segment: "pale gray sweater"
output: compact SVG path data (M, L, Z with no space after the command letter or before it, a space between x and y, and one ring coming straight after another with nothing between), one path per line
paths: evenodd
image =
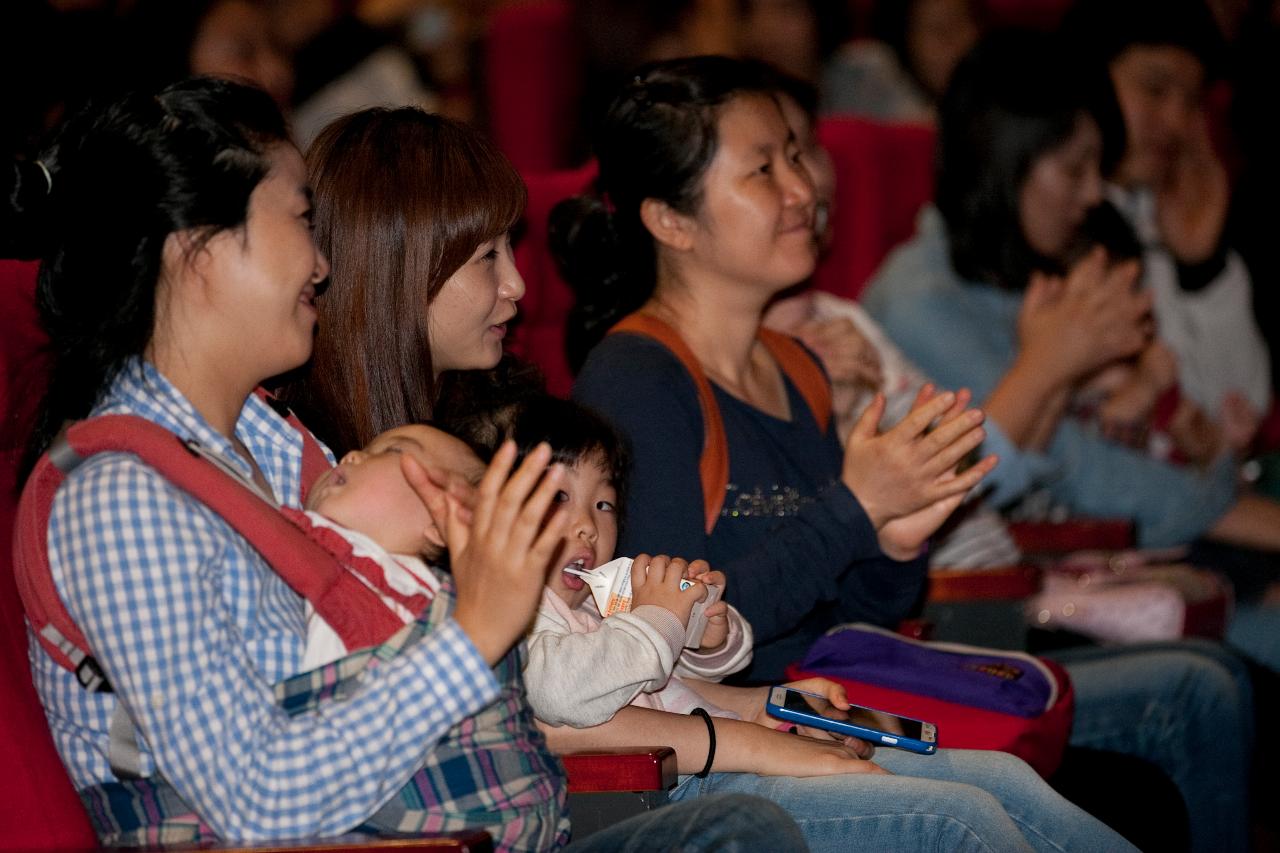
M680 679L681 675L714 682L745 667L751 660L753 636L749 625L733 607L729 607L729 635L722 647L709 655L683 647L685 628L673 612L650 604L602 619L592 597L574 610L546 588L528 641L524 677L528 699L537 717L547 724L589 727L606 722L628 703L683 714L698 706L717 716L737 716L711 704Z

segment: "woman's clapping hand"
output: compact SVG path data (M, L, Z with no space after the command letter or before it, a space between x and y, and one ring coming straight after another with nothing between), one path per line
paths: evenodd
M546 443L536 447L512 474L517 451L510 440L499 449L473 495L459 476L429 472L409 454L402 457L402 470L443 533L449 549L451 570L458 593L454 617L490 665L500 660L527 629L544 587L547 567L558 547L565 521L563 514L551 510L564 473L561 465L548 466L552 454Z
M997 460L990 456L959 474L956 469L960 462L978 447L984 438L982 411L968 409L969 392L935 394L933 387L927 384L921 391L908 415L898 424L881 435L877 427L884 410L884 397L879 394L855 425L846 444L842 481L855 494L880 536L885 552L899 559L911 556L972 488L993 468Z

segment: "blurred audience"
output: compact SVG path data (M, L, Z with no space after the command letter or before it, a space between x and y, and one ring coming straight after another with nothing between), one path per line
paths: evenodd
M217 76L250 83L264 89L282 108L288 106L293 95L294 77L291 63L274 37L273 23L266 0L140 0L124 18L129 48L125 57L131 64L128 85L154 87L194 74Z
M372 106L417 106L431 111L438 105L435 95L426 89L416 63L405 48L358 18L355 0L272 0L274 27L285 48L292 52L298 80L292 121L295 138L304 151L324 126L338 117Z
M1204 470L1172 465L1113 440L1095 426L1066 416L1069 402L1100 370L1141 353L1150 343L1149 311L1159 296L1133 288L1141 272L1136 261L1111 266L1100 249L1068 268L1089 213L1103 198L1104 137L1088 94L1087 70L1076 65L1075 55L1043 36L996 33L962 63L941 104L936 208L925 211L917 237L893 254L864 294L865 306L912 360L946 387L970 387L987 413L987 452L999 453L1000 463L989 478L993 502L1005 506L1041 489L1073 514L1135 518L1140 545L1148 547L1183 545L1202 538L1267 552L1265 579L1241 603L1230 639L1261 661L1280 670L1280 651L1273 625L1280 611L1260 600L1275 577L1275 553L1280 551L1280 505L1237 487L1235 458L1225 450ZM1143 260L1149 277L1154 255L1148 250ZM1157 311L1158 329L1165 336L1164 320Z
M1276 235L1280 233L1280 157L1280 116L1275 108L1276 81L1280 80L1280 3L1275 0L1254 0L1230 54L1234 95L1231 112L1231 120L1242 169L1234 187L1228 229L1232 242L1246 262L1253 278L1255 315L1270 349L1272 390L1280 389L1280 254L1276 250Z
M1182 392L1234 432L1251 435L1271 404L1270 357L1253 315L1251 278L1245 265L1229 245L1225 229L1230 200L1229 176L1212 144L1204 92L1224 67L1224 43L1211 13L1201 0L1134 0L1119 5L1104 0L1079 0L1064 23L1078 54L1092 70L1107 71L1123 121L1122 128L1104 121L1102 130L1116 138L1108 146L1118 157L1104 165L1109 197L1134 228L1145 249L1143 282L1154 295L1154 313L1162 339L1176 356Z
M957 64L972 47L982 32L982 16L976 0L880 0L873 9L871 38L852 41L834 54L826 65L822 80L824 112L850 113L887 121L933 122L936 103L944 91Z
M736 0L737 17L735 39L738 52L747 57L763 60L787 74L808 82L817 83L829 58L851 34L849 4L844 0Z

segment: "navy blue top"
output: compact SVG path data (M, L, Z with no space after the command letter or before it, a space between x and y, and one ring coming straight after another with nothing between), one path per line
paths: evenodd
M753 665L735 678L750 681L779 680L786 665L799 659L818 636L841 621L866 621L891 627L907 614L922 589L926 567L924 559L900 563L883 556L866 512L839 478L843 454L833 426L822 432L795 386L786 382L792 420L782 420L758 410L712 384L724 423L730 463L729 486L718 522L708 537L699 468L705 432L694 382L677 358L658 342L622 332L609 336L592 351L574 387L574 397L609 418L630 440L635 458L618 554L663 553L692 559L703 558L727 575L726 597L754 627L756 643Z

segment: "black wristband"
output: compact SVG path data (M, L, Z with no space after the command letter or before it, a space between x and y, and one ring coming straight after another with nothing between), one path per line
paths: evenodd
M694 775L698 778L707 778L712 768L716 750L716 735L714 725L710 715L704 708L698 707L690 710L689 714L701 717L707 725L709 743L706 761L702 770Z

